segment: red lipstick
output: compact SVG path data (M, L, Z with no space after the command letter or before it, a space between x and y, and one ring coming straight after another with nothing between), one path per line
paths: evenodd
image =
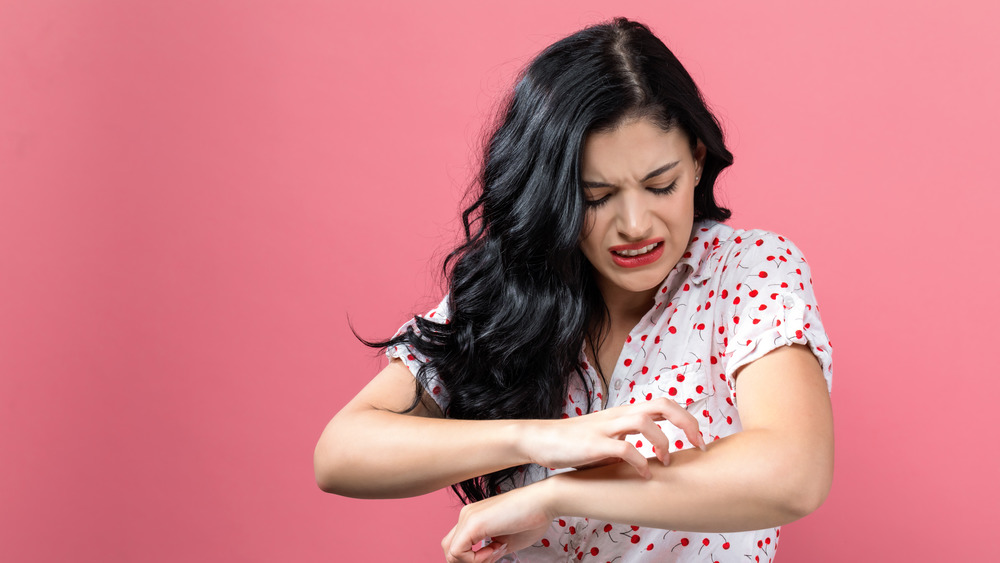
M656 261L662 256L664 249L663 238L656 238L654 239L649 239L636 243L613 246L608 249L611 254L613 260L618 266L626 268L632 268L644 266L652 263ZM620 252L635 251L639 251L652 245L656 245L644 253L631 256L620 254Z

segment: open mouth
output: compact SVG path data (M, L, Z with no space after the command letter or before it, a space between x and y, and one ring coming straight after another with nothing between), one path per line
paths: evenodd
M624 257L633 257L643 255L651 252L664 243L660 242L657 242L638 249L626 250L617 250L611 251L616 255Z

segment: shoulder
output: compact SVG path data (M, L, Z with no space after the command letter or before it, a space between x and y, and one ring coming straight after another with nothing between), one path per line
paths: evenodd
M778 233L762 229L738 229L720 225L721 228L709 229L705 235L712 235L710 256L706 261L716 275L720 275L725 279L741 281L753 277L765 280L775 275L784 278L791 275L808 277L808 265L802 251L788 238Z

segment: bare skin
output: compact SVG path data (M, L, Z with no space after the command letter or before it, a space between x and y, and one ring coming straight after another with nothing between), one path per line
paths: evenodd
M659 528L698 531L754 530L788 523L814 510L824 501L833 479L833 414L821 366L808 348L798 345L777 349L737 371L736 384L743 431L721 439L702 449L690 449L668 454L669 441L655 422L663 420L682 429L692 444L704 446L695 418L673 400L662 398L566 419L473 421L446 419L430 398L406 414L398 414L414 400L414 377L400 361L393 361L330 421L317 443L314 460L317 482L324 491L353 497L380 498L414 496L504 468L530 463L556 468L581 468L463 507L457 523L441 543L449 563L487 562L538 541L555 515L587 517ZM580 246L597 273L597 281L611 316L610 332L603 342L586 350L590 360L609 375L629 332L652 304L653 293L681 257L693 225L693 195L705 154L700 142L693 148L681 130L664 131L647 120L626 122L614 130L590 135L584 148L580 166L588 200L604 202L590 208ZM609 246L642 243L648 239L663 242L663 258L648 268L621 269L608 256ZM658 457L646 459L623 437L641 432L654 446ZM494 543L474 551L487 538Z

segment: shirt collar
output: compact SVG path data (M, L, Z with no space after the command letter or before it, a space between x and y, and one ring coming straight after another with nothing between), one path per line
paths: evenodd
M720 243L719 235L722 225L716 221L708 220L695 221L692 230L692 235L686 250L671 272L663 282L656 294L658 300L667 294L666 288L677 275L681 275L691 283L698 285L710 278L714 272L707 260Z

